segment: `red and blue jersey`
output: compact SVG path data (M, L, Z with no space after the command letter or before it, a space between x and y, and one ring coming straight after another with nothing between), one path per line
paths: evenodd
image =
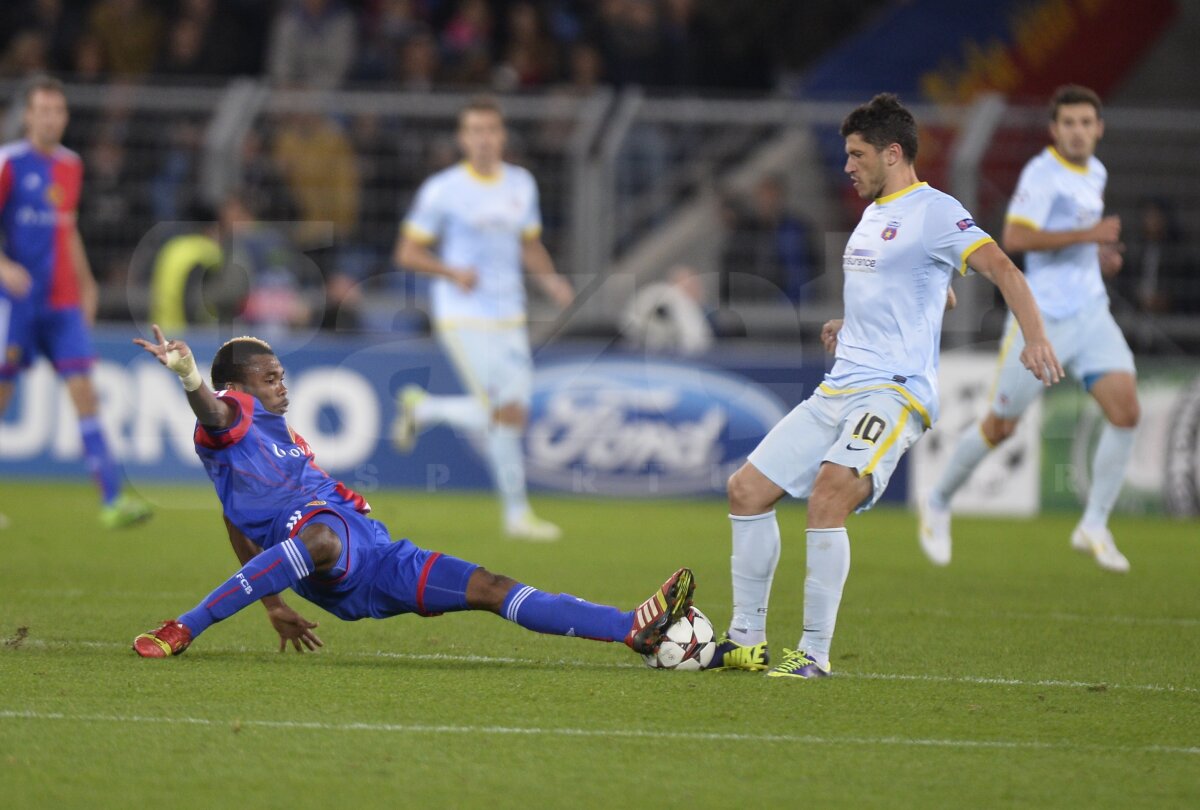
M76 153L60 145L51 154L38 151L29 141L23 140L0 146L0 230L3 236L3 251L9 258L25 267L33 278L31 299L52 309L75 307L80 303L78 281L71 257L70 245L82 186L83 163Z
M236 408L234 420L228 428L216 431L197 423L194 435L195 449L213 483L226 515L251 541L266 549L286 540L294 526L286 525L302 506L325 505L366 514L371 508L362 497L329 475L316 464L313 452L305 440L289 427L284 417L267 411L258 399L245 393L225 389L216 395Z

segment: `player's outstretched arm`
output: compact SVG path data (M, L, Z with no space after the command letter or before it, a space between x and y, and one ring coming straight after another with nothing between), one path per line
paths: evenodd
M565 309L573 303L575 295L574 290L569 280L556 271L553 260L541 239L536 237L525 239L522 243L522 264L531 277L535 279L545 294L553 300L560 308Z
M967 260L972 269L996 284L1021 328L1026 343L1021 355L1022 364L1040 381L1049 386L1066 376L1046 335L1044 325L1035 300L1022 273L1002 250L995 243L988 243L974 251Z
M446 278L465 292L471 291L478 284L478 274L473 268L464 268L452 267L443 263L429 246L402 231L393 254L393 261L397 266L422 274Z
M297 652L304 652L305 648L314 651L324 644L313 631L320 624L307 620L284 602L281 596L277 594L264 597L260 600L267 612L269 619L280 638L280 652L285 651L288 641L292 643ZM230 520L227 515L223 515L231 546L243 566L261 552L261 548L244 535Z
M186 343L180 340L167 340L158 325L153 324L154 343L137 337L132 341L157 358L160 363L174 371L180 378L187 395L188 401L200 424L213 429L224 429L231 425L235 417L234 405L217 397L204 381L196 366L194 355Z
M1098 223L1086 229L1057 231L1048 231L1036 229L1012 220L1006 221L1002 236L1004 250L1015 253L1034 251L1058 250L1075 244L1094 243L1105 244L1116 243L1120 237L1121 225L1119 216L1111 215L1101 219Z

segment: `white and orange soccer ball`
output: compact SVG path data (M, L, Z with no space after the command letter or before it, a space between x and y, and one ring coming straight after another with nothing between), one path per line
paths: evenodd
M713 625L701 611L693 606L677 621L668 628L657 653L642 656L646 665L652 668L697 671L707 666L711 661L717 645Z

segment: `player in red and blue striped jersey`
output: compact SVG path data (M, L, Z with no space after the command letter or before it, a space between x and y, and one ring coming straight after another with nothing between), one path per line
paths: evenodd
M75 220L82 184L83 167L79 156L60 143L69 118L63 85L49 77L39 77L28 85L24 115L27 138L0 147L0 231L3 237L0 264L0 412L4 412L12 396L16 376L43 353L64 380L79 416L84 455L102 496L101 522L108 527L128 526L150 516L149 506L135 497L122 494L121 472L108 450L98 414L98 400L89 374L95 358L88 327L95 315L97 291Z
M393 541L385 525L368 517L370 507L363 498L317 467L311 448L285 421L289 402L284 369L268 344L253 337L235 338L221 347L212 363L212 390L204 383L189 347L180 340L167 341L156 324L153 341L134 340L179 375L197 421L194 436L196 449L221 501L230 541L243 567L189 611L134 639L133 649L143 657L161 658L182 653L202 631L256 601L262 601L284 649L289 640L298 651L322 646L314 627L277 595L287 587L342 619L383 618L408 613L426 616L465 610L487 610L536 632L623 642L639 653L656 651L666 629L690 607L694 585L691 570L681 568L633 612L591 603L566 594L546 593L452 556L421 549L406 539Z

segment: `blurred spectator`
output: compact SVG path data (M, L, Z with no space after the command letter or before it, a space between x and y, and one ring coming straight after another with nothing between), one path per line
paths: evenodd
M278 85L296 85L324 89L336 88L342 84L353 62L355 49L356 23L354 16L339 0L291 0L278 12L271 30L267 56L269 76Z
M198 41L196 57L193 62L194 76L225 76L256 73L259 67L262 48L251 41L250 32L254 29L253 18L262 12L245 8L247 4L221 3L217 0L180 0L179 20L189 20L195 29Z
M198 21L189 17L182 17L172 23L165 41L165 46L154 70L156 75L171 77L204 75L206 68L203 60L202 45L203 29Z
M316 113L304 112L287 115L276 135L273 153L276 162L298 207L300 221L296 233L297 243L304 251L331 247L333 239L350 237L357 223L359 211L359 176L354 153L349 141L338 125L327 117Z
M72 63L72 83L94 84L103 81L106 77L106 68L103 44L99 38L93 34L85 34L79 38L74 47Z
M617 86L632 84L659 86L665 83L665 66L669 56L663 48L658 8L652 0L604 0L599 4L598 17L591 35L604 58L606 76Z
M373 249L387 251L394 240L401 213L397 191L399 187L414 184L419 178L405 174L397 148L397 140L385 125L382 116L376 113L358 115L352 121L350 135L361 181L360 229L358 237Z
M347 273L334 273L329 276L324 288L324 311L320 325L323 330L341 332L358 332L363 330L362 304L363 298L361 284Z
M105 66L115 75L124 77L145 75L153 68L160 50L164 29L164 20L156 4L145 0L101 0L93 7L89 20L89 31L99 40Z
M102 126L97 138L85 152L86 179L79 206L78 225L98 280L102 283L125 277L128 251L122 244L121 236L138 227L137 223L142 221L141 200L132 187L126 149L120 139L117 125L107 124ZM130 248L140 234L128 241Z
M217 240L219 231L211 213L195 211L197 231L180 233L166 240L158 251L151 271L149 320L166 330L182 331L187 325L230 322L233 306L219 306L209 295L210 278L222 272L224 255Z
M0 59L0 78L19 78L33 74L46 72L49 68L48 55L48 43L44 34L38 30L28 29L19 32L12 38Z
M150 181L150 207L152 219L157 222L165 222L181 220L192 205L197 182L198 166L203 134L202 126L197 122L180 117L169 126L168 142L158 171Z
M1127 244L1122 272L1116 277L1119 288L1141 310L1148 313L1189 312L1200 311L1200 280L1196 276L1198 266L1185 241L1174 209L1166 200L1153 198L1141 202L1133 238Z
M491 61L489 49L492 34L493 20L489 5L483 0L463 0L441 32L441 46L454 82L466 84L482 84L488 80L491 69Z
M767 176L755 187L749 207L732 204L727 207L725 213L729 233L723 257L720 296L722 304L753 300L776 300L782 297L795 304L804 303L809 296L808 286L815 274L811 229L804 221L786 208L786 183L781 176Z
M412 92L427 92L433 89L437 81L440 64L437 43L433 35L426 31L418 31L404 44L399 61L398 85L401 90Z
M702 280L693 267L679 265L670 271L666 280L650 284L638 291L621 314L620 328L626 340L637 346L653 351L691 356L702 353L713 345L714 334L704 310L706 296Z
M253 129L248 131L241 145L241 163L240 182L241 194L250 210L258 212L264 220L274 222L292 222L298 217L298 209L288 190L287 185L274 159L265 149L263 138L259 131Z
M535 88L546 84L555 78L557 70L557 47L549 35L544 18L536 5L528 0L521 0L509 8L507 19L507 41L504 47L503 59L493 73L493 85L498 89L508 91Z
M413 38L422 33L428 33L426 26L418 14L414 0L380 0L376 3L369 4L362 17L361 29L363 34L353 78L367 81L395 80L401 75L402 57L405 48Z
M14 39L22 33L35 33L40 35L44 48L46 65L51 71L60 72L68 70L73 62L73 49L82 29L82 15L75 2L70 9L65 8L63 0L9 0L0 11L0 41L4 40L6 32L12 32Z

